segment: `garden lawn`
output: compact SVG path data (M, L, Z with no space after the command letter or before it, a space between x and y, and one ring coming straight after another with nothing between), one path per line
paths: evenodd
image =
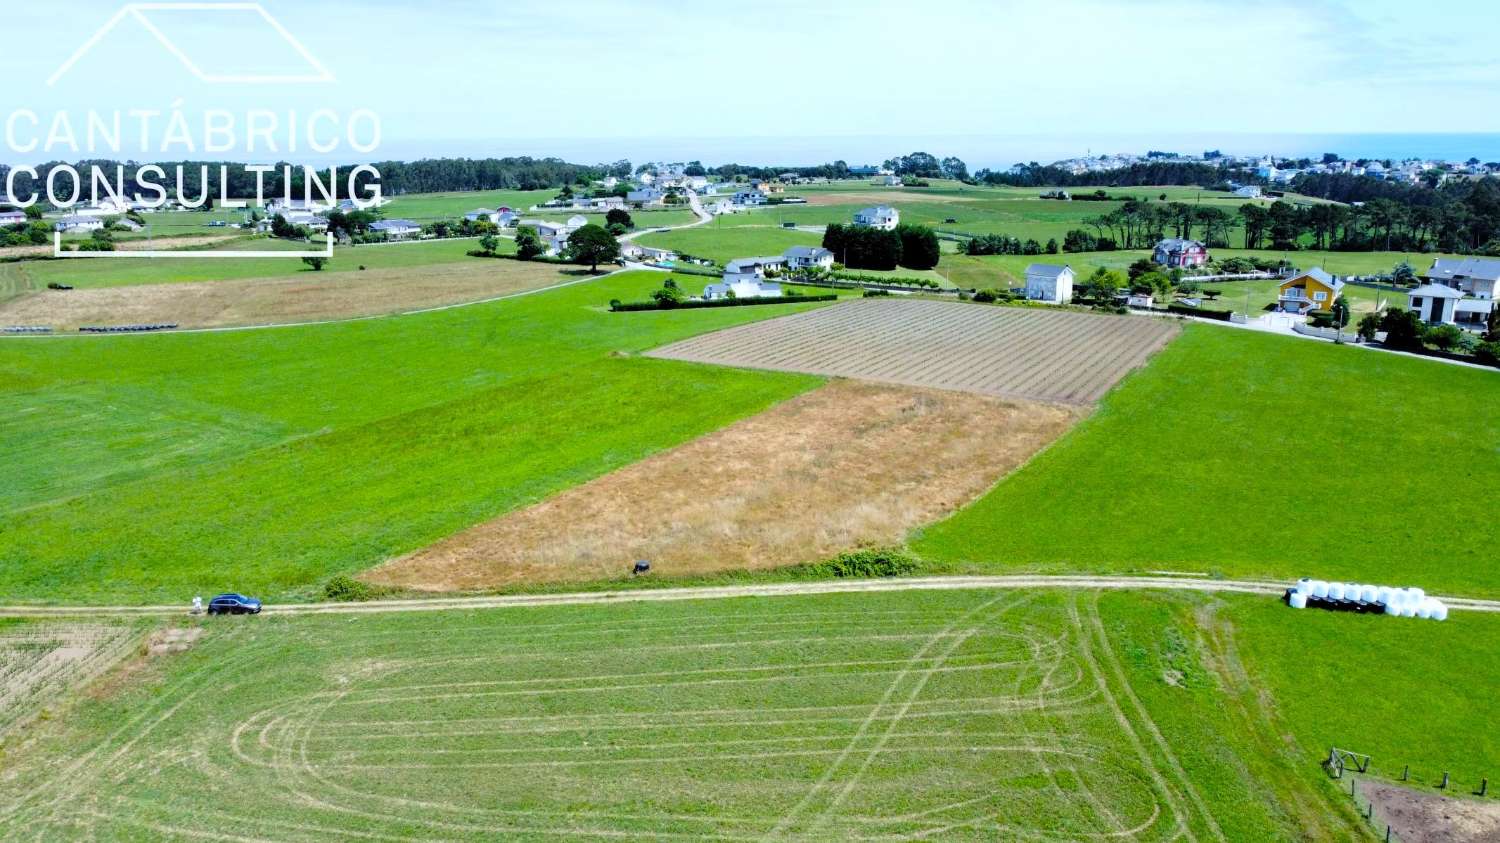
M237 588L278 599L308 594L331 574L354 572L741 418L818 384L818 378L697 366L634 357L632 353L686 336L816 305L617 314L606 312L609 299L641 299L663 276L634 272L541 294L447 311L343 324L227 333L7 340L0 349L0 491L0 592L10 600L151 602ZM683 288L695 293L707 279L682 276Z
M1098 413L968 508L912 537L916 550L942 567L988 571L1184 571L1292 579L1303 575L1427 587L1428 591L1500 596L1500 570L1492 563L1500 529L1483 504L1500 484L1500 373L1362 349L1216 326L1194 325L1105 399Z

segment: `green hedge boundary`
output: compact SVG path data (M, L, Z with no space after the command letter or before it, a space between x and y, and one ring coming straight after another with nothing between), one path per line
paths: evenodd
M760 297L727 299L682 301L666 307L655 301L629 302L611 301L610 306L611 312L635 312L640 311L697 309L726 307L835 301L839 296L831 294L827 295L805 295L774 297Z

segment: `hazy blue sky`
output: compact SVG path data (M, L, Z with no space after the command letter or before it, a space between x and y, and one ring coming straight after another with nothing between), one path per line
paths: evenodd
M1500 4L1475 0L1244 3L1225 0L1022 0L935 2L733 0L697 3L578 0L563 3L268 0L263 4L331 71L336 81L309 85L204 85L142 26L128 18L50 88L47 78L119 9L120 2L6 3L7 50L0 57L0 116L25 107L44 113L141 108L167 110L181 97L184 109L374 109L384 121L383 151L395 156L560 152L591 160L698 148L683 138L726 138L720 156L705 148L703 159L746 157L760 142L787 155L813 156L842 144L788 140L836 137L856 151L940 139L1044 135L1085 148L1130 135L1175 136L1223 133L1500 132ZM308 66L254 15L224 12L152 14L150 19L206 73L298 73Z

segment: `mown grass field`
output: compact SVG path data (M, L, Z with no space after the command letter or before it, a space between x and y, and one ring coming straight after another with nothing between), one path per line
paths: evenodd
M534 296L434 313L357 323L232 333L9 340L0 359L0 398L9 409L0 422L0 559L0 592L12 600L122 601L187 600L192 594L239 588L281 598L308 593L331 574L356 571L748 415L821 382L806 376L757 373L636 358L629 355L685 336L815 305L627 314L607 313L608 300L642 298L662 281L659 272L613 276ZM683 287L696 291L709 279L683 276ZM369 251L400 254L400 246Z
M1430 648L1482 654L1500 631L1493 617L1456 616L1446 624L1297 613L1257 596L944 591L394 614L228 619L203 623L209 630L189 652L153 660L111 691L34 730L31 742L7 755L15 786L0 794L0 831L58 838L259 835L281 840L331 837L664 836L727 839L1354 839L1360 822L1317 765L1329 743L1399 745L1417 763L1471 772L1497 760L1489 741L1464 741L1468 720L1494 682L1495 661L1481 658L1460 688L1437 687L1454 668L1429 670L1395 656L1403 631ZM1352 705L1362 678L1407 705L1392 717L1385 708ZM1309 670L1297 659L1316 653L1331 669Z
M1096 414L970 507L914 537L915 549L941 566L986 571L1118 571L1168 570L1295 578L1304 575L1426 587L1431 591L1500 596L1500 572L1489 562L1500 536L1495 519L1475 515L1475 502L1499 486L1500 380L1495 373L1355 348L1196 324L1108 396Z

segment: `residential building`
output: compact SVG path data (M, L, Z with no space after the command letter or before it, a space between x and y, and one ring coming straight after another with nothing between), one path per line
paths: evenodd
M788 267L794 270L802 270L813 269L830 270L834 261L834 254L829 250L821 247L801 246L794 246L785 251L784 256Z
M708 212L713 215L719 215L733 213L737 212L737 206L730 200L721 199L705 207Z
M329 210L332 206L327 203L322 203L299 199L276 198L267 203L266 208L269 214L282 214L288 212L320 213Z
M305 211L284 211L276 214L289 224L306 228L312 231L326 231L329 225L325 218L314 213Z
M1030 300L1047 302L1055 304L1066 304L1072 301L1075 274L1070 266L1036 263L1028 265L1025 271L1025 296Z
M619 183L619 179L611 175L602 180L600 183L605 190L613 190Z
M882 184L885 186L901 186L903 182L901 176L891 175L882 177Z
M1419 315L1422 320L1431 324L1458 324L1458 304L1464 300L1463 292L1443 284L1424 284L1408 293L1410 309Z
M1203 266L1208 262L1209 256L1207 248L1202 242L1183 238L1169 238L1161 241L1156 245L1153 255L1153 262L1171 268L1187 268Z
M1154 307L1154 296L1149 293L1139 293L1131 292L1125 296L1125 303L1127 307L1135 308L1150 309Z
M654 205L663 203L666 195L663 190L648 187L628 192L625 200L634 205Z
M27 218L24 212L20 211L0 211L0 227L5 227L23 224L27 222Z
M702 296L706 300L781 297L783 293L780 285L755 276L748 276L732 278L726 273L724 282L707 285Z
M893 230L899 224L900 218L899 211L890 206L880 205L862 209L854 214L853 220L854 225L885 230Z
M735 204L744 207L757 207L765 204L767 200L766 194L758 190L741 190L734 194L733 200Z
M68 233L77 233L98 231L104 229L104 220L99 216L89 216L74 214L60 219L53 225L56 231Z
M1254 185L1248 185L1239 187L1234 190L1235 197L1250 199L1258 199L1262 197L1263 192L1261 187Z
M385 233L387 240L403 240L419 236L421 232L421 227L418 223L404 219L393 219L374 222L370 227L371 231Z
M727 281L751 277L764 278L768 270L778 272L786 268L788 261L784 256L761 256L731 260L727 265L723 278Z
M1344 283L1319 267L1315 267L1297 274L1282 282L1279 289L1278 304L1282 311L1297 314L1305 314L1315 311L1327 313L1344 288Z
M96 216L101 217L122 215L130 210L130 203L122 199L105 198L90 203L76 209L73 215L78 216Z
M465 214L465 220L472 222L479 221L487 221L499 225L500 223L500 211L492 210L485 208L480 208Z
M1409 293L1411 309L1422 314L1427 321L1450 323L1465 327L1481 327L1485 325L1500 293L1500 259L1464 258L1460 259L1436 259L1423 276L1429 283ZM1459 293L1457 297L1449 296L1441 290L1426 290L1434 286L1447 288ZM1431 319L1435 306L1441 319Z
M644 246L638 246L638 257L643 260L658 263L670 263L675 261L679 258L676 252L670 249L659 248Z

